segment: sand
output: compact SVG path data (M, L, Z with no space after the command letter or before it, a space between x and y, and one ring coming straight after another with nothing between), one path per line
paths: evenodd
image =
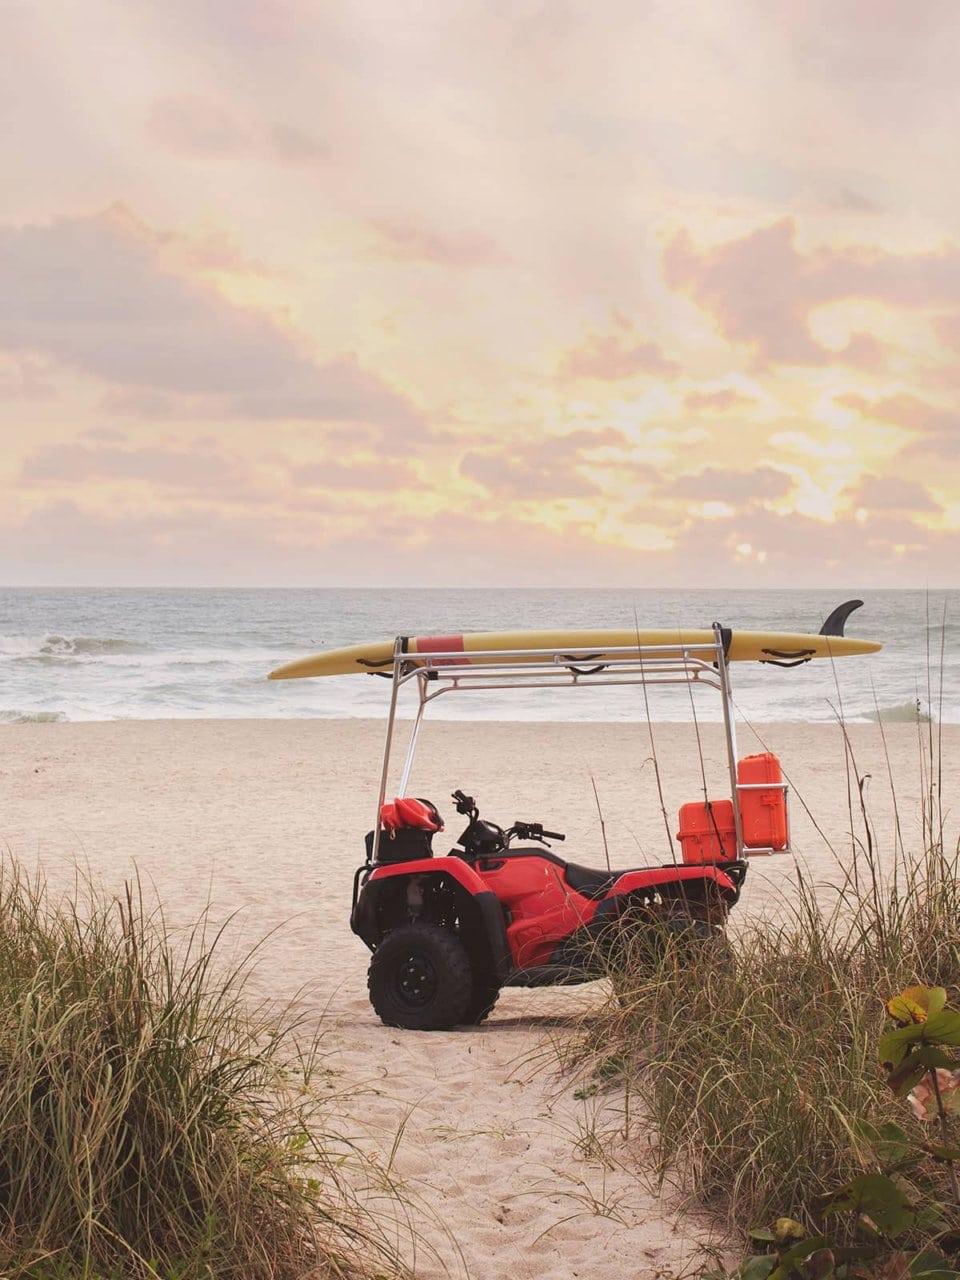
M380 1026L366 999L366 949L348 928L351 885L377 801L382 727L366 721L157 721L7 726L0 729L0 846L31 868L38 862L53 885L70 884L78 862L112 892L137 868L154 885L172 924L192 921L208 902L216 919L236 912L231 934L237 941L271 935L259 954L255 982L260 992L291 1001L325 1026L331 1089L351 1096L336 1105L338 1126L402 1186L417 1210L418 1248L401 1242L417 1277L616 1280L696 1269L709 1229L678 1214L673 1200L650 1193L636 1174L646 1140L635 1124L631 1142L607 1144L624 1158L610 1167L595 1159L595 1134L616 1135L624 1121L617 1094L580 1098L584 1082L558 1074L555 1053L576 1020L604 999L603 984L543 991L508 990L484 1027L445 1033L407 1033ZM650 735L645 725L427 725L411 790L438 803L453 838L460 830L448 793L458 786L478 797L482 812L505 826L518 817L568 832L562 852L576 862L604 866L604 835L614 867L666 861L680 803L702 798L701 750L709 762L708 789L715 798L725 794L717 726L700 726L700 745L689 726L654 726L653 737L667 815L661 811ZM816 882L837 883L850 860L852 823L843 735L838 727L781 725L740 732L741 755L768 747L778 752L791 783L794 855L754 861L734 921L773 910L793 891L798 863ZM892 842L891 774L908 846L918 847L920 803L926 784L914 726L886 726L886 746L877 726L851 726L850 740L883 848ZM948 726L934 772L941 771L948 803L957 778L960 727Z

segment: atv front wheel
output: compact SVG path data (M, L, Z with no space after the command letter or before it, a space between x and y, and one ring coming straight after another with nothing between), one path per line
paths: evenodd
M478 1025L485 1021L497 1003L501 988L499 983L494 979L475 974L473 994L463 1018L464 1023L470 1025Z
M474 997L474 984L469 958L459 939L444 929L433 925L405 925L390 932L373 954L368 973L368 987L371 1004L385 1025L414 1030L442 1030L469 1020L467 1015Z

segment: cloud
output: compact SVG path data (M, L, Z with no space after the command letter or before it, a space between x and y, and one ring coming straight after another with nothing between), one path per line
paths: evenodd
M417 226L390 221L378 221L373 224L385 254L390 259L401 262L424 262L450 267L493 267L505 265L509 260L508 255L489 237L474 235L452 235Z
M232 304L213 288L164 267L161 242L121 208L92 217L60 219L48 225L0 228L0 293L6 301L0 312L0 349L46 354L116 386L178 396L203 398L199 408L211 416L369 422L398 430L424 425L416 408L348 353L317 363L294 336L265 314Z
M618 381L630 379L641 374L668 375L678 372L678 366L664 356L659 346L654 342L641 339L632 323L623 315L615 313L613 317L613 329L605 333L591 333L581 345L570 349L562 356L558 372L563 380L590 379L605 381Z
M942 510L941 505L933 499L928 489L922 484L895 476L882 476L869 475L855 488L847 491L844 495L853 509L864 509L871 512L882 511L903 513L938 512Z
M807 0L802 4L787 6L776 17L791 54L792 71L807 80L832 84L839 93L858 97L863 105L876 99L893 97L904 112L922 94L942 92L943 76L949 80L954 65L950 55L960 31L960 20L952 0L929 0L918 8L897 0L846 0L840 5L831 0ZM756 19L770 21L770 10L763 0L749 0Z
M193 401L185 401L176 395L143 388L118 388L105 393L100 403L101 410L108 415L132 417L139 420L161 420L193 415Z
M837 404L856 413L864 419L888 423L917 434L918 438L901 450L899 456L905 458L931 454L950 459L960 456L960 414L934 405L910 393L901 393L876 399L870 399L857 393L848 393L834 397Z
M243 513L196 502L174 511L88 510L69 500L48 501L21 520L0 508L0 580L24 586L63 583L63 548L71 548L70 581L77 585L111 582L120 585L316 585L371 586L423 582L416 569L428 549L432 583L439 585L586 585L673 587L681 580L691 587L742 586L848 586L853 572L860 588L901 585L906 580L952 584L960 551L960 533L922 529L895 513L859 522L852 516L829 522L754 507L746 518L739 512L721 524L694 515L679 532L650 526L651 549L600 533L592 521L580 519L552 529L537 514L523 519L517 507L427 513L414 522L376 504L364 507L319 494L284 513L268 505Z
M755 469L740 471L708 467L698 473L682 476L664 491L675 497L736 504L755 503L787 497L793 491L794 481L790 476L772 467L761 466Z
M202 161L226 161L257 157L289 167L311 166L330 159L330 150L326 145L304 129L282 122L263 125L245 123L218 102L200 95L182 95L159 98L149 107L145 127L147 140L152 146L169 151L183 158Z
M172 511L90 510L69 499L46 502L20 522L0 509L0 580L13 584L59 583L63 580L63 549L71 547L71 582L79 584L115 583L121 585L316 585L370 586L421 582L424 547L429 549L432 582L459 587L465 582L503 587L503 558L510 560L512 581L518 584L570 586L571 581L590 583L596 580L598 547L591 524L582 521L560 530L546 529L538 519L524 520L509 512L442 512L411 521L377 505L362 508L319 495L283 513L266 506L248 514L197 504ZM636 553L614 542L599 545L605 568L616 570L624 581L635 581Z
M20 483L33 487L81 484L90 480L143 481L152 487L194 490L216 489L220 493L226 485L235 486L241 475L236 463L214 448L202 446L191 449L155 447L124 447L115 443L116 433L104 433L94 444L74 443L46 448L25 458L20 473Z
M834 196L832 202L837 208L860 213L876 213L881 211L881 207L876 201L871 199L859 191L849 186L841 186Z
M238 156L250 150L249 132L228 112L216 102L198 95L159 98L151 105L146 124L147 139L154 145L197 159L219 159Z
M467 453L461 461L459 470L463 476L502 496L523 500L565 499L592 496L599 492L599 486L573 470L567 470L554 463L537 465L522 457L491 454Z
M329 148L309 133L299 128L281 123L275 123L269 128L267 136L268 151L282 164L293 167L314 165L329 158Z
M696 391L688 393L684 399L684 407L694 412L711 411L722 413L730 411L755 407L757 403L756 399L729 388L721 388L713 391Z
M553 457L561 456L568 460L575 460L581 453L607 449L624 449L630 446L628 439L622 431L612 426L593 430L582 428L567 432L558 436L549 436L538 442L537 449Z
M809 325L810 312L827 303L862 298L904 308L928 309L960 303L960 250L950 246L926 253L898 254L867 246L848 246L800 252L795 245L796 227L788 217L740 238L704 250L697 249L687 231L678 232L666 245L663 256L664 277L670 288L686 294L712 316L727 339L750 346L762 362L815 365L845 363L874 368L882 361L882 348L871 334L854 334L846 347L836 351L815 340Z
M940 341L955 351L960 352L960 313L938 317L934 321L934 328Z
M64 548L70 547L70 583L96 585L107 581L120 585L205 586L252 585L265 582L282 586L285 582L315 583L327 560L319 547L293 541L284 522L265 506L256 511L218 510L205 503L185 506L174 511L115 509L104 511L89 510L71 499L60 499L38 506L20 523L0 513L0 573L4 581L23 584L61 584L64 580Z
M391 492L425 488L424 484L408 465L402 461L381 458L374 460L363 459L352 461L328 460L323 462L290 467L291 481L299 487L324 490L369 491Z
M860 522L851 514L831 521L817 519L792 511L780 513L759 506L720 525L695 519L676 537L672 557L678 565L688 560L703 584L741 580L753 587L793 585L821 589L829 582L848 587L853 571L861 587L900 586L913 575L919 582L953 582L951 562L960 551L960 534L923 529L897 511ZM738 549L748 547L745 557Z
M822 364L827 358L826 351L812 339L805 317L810 303L804 295L801 260L793 247L793 224L788 219L734 242L700 253L687 232L679 232L667 245L664 254L664 274L669 288L689 294L698 304L713 315L726 338L755 346L759 354L776 362Z
M0 395L5 399L39 400L49 398L55 394L55 384L49 376L50 371L48 362L34 357L0 353Z
M508 445L491 452L468 452L459 463L461 474L501 496L513 499L548 500L594 496L601 492L600 486L582 475L578 467L585 464L597 467L611 465L608 461L584 456L602 450L623 450L628 443L623 433L613 427L594 431L581 429L558 436L546 437L531 443ZM623 465L619 460L616 465L619 471Z
M181 275L189 276L196 273L226 272L233 276L268 278L277 276L277 272L261 260L251 258L245 254L232 236L222 229L209 230L188 234L167 230L159 231L151 229L122 205L116 205L111 212L114 217L129 224L143 238L153 245L157 254L156 267Z
M775 431L767 440L770 447L803 456L824 459L846 459L853 456L855 451L851 443L835 436L825 441L816 438L806 431L800 430Z

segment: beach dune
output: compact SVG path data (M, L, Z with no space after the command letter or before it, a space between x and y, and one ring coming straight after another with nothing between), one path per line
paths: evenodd
M340 1130L385 1163L401 1130L391 1170L417 1204L421 1245L410 1259L418 1277L627 1278L690 1268L709 1230L677 1215L673 1204L644 1190L629 1162L643 1159L643 1127L618 1147L626 1163L610 1169L590 1160L590 1134L622 1125L615 1094L583 1098L582 1082L558 1076L551 1044L605 995L602 983L578 988L505 991L488 1025L446 1033L406 1033L380 1026L365 996L366 949L348 928L352 881L376 807L383 730L377 721L257 720L25 724L0 728L0 848L31 870L39 864L54 890L72 887L78 866L112 893L137 869L174 925L192 922L208 904L214 921L234 915L230 935L240 947L269 934L256 961L255 994L291 1001L327 1028L331 1090ZM523 818L568 833L560 853L582 864L623 866L671 861L680 803L728 794L720 727L686 725L439 723L426 726L410 790L435 802L448 823L435 848L461 830L448 794L458 786L476 797L484 815L504 825ZM784 724L740 730L739 753L776 750L790 784L794 855L755 860L731 924L775 909L794 890L798 865L818 885L839 884L860 827L858 778L863 782L880 848L892 849L894 825L892 782L908 849L920 850L920 808L931 781L956 778L960 726L944 726L931 762L920 755L916 725L853 725L844 734L839 726Z

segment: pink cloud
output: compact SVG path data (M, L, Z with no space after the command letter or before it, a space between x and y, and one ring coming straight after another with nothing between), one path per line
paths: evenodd
M555 456L559 454L568 459L575 459L580 453L606 449L624 449L629 447L629 441L623 432L613 426L594 430L583 428L567 432L559 436L546 437L537 447L546 455Z
M55 396L55 385L49 376L50 368L47 361L30 356L4 355L0 352L0 396L11 399L39 400Z
M934 322L935 331L940 340L947 346L960 353L960 315L954 314L946 316L938 317Z
M208 585L361 585L404 584L504 586L674 586L680 579L692 587L724 585L781 586L785 583L822 588L826 585L897 586L908 580L952 584L960 554L960 532L922 530L903 516L876 516L861 524L850 516L831 522L756 508L721 523L695 518L662 550L641 551L616 539L599 540L590 521L577 521L556 532L534 516L523 520L511 506L425 514L419 521L401 520L381 502L362 507L342 494L318 493L281 511L266 503L242 512L190 498L180 509L91 511L70 500L45 503L22 520L0 509L0 581L24 585L53 584ZM766 553L766 561L744 560L739 547L745 542ZM638 508L635 522L648 525L650 512ZM64 546L72 549L69 565L63 561Z
M417 226L391 221L378 221L372 225L379 236L385 255L395 261L425 262L451 267L500 267L509 261L508 255L489 237L473 235L441 233L423 226Z
M793 490L794 482L790 476L772 467L762 466L754 469L739 471L708 467L698 473L682 476L666 490L671 496L707 501L718 501L736 505L786 497Z
M522 458L491 454L467 453L459 464L461 474L502 496L517 499L543 500L593 496L599 492L598 485L572 470L568 470L556 465L534 465Z
M686 230L677 234L666 247L663 260L665 279L670 288L688 294L716 319L722 332L731 340L756 346L759 353L777 361L792 363L823 363L825 351L813 341L805 320L809 302L805 292L801 259L793 246L793 223L786 220L709 251L699 252Z
M606 333L592 333L582 344L567 351L561 360L558 372L563 380L592 379L603 381L622 381L642 374L669 375L678 372L678 365L666 358L657 343L641 339L632 323L624 316L614 313L614 328Z
M290 467L290 476L294 484L301 487L324 490L383 491L394 493L398 491L426 487L407 464L391 459L340 461L331 458L323 462Z
M268 129L267 140L269 149L279 162L292 167L307 166L326 160L329 156L329 148L309 133L301 129L282 123L275 123Z
M625 436L617 429L609 427L597 431L577 430L558 436L545 437L533 442L505 446L495 451L466 453L460 464L460 473L503 497L539 499L543 500L593 496L600 492L600 487L577 470L583 464L598 466L607 465L603 460L585 456L603 449L623 449L628 445ZM623 461L617 461L618 473L624 470Z
M117 443L117 433L98 433L99 438L90 443L75 443L46 448L26 458L21 466L20 483L31 487L72 486L92 480L123 481L141 481L153 487L224 492L223 487L229 485L235 490L240 474L236 462L217 450L205 446L189 449L178 447L125 447Z
M810 312L822 304L849 299L870 299L896 306L924 309L960 303L960 250L951 247L920 254L892 254L866 245L801 251L795 246L795 224L789 217L737 239L701 251L685 231L678 233L666 246L663 257L664 276L669 287L686 295L713 316L725 338L752 347L761 362L818 365L841 363L877 368L882 360L882 347L871 334L855 334L844 350L834 352L814 339L809 324Z
M259 156L289 167L309 166L329 159L330 149L307 130L282 122L262 125L244 123L218 102L200 95L184 95L160 98L152 103L146 119L145 132L149 144L189 160L208 161L227 161L245 157Z
M775 18L789 53L788 70L806 82L829 84L843 99L857 104L866 119L882 111L882 121L908 131L918 106L928 111L930 102L939 103L954 74L953 48L960 33L960 17L952 0L928 0L919 7L896 0L792 0L778 7ZM755 21L772 21L771 10L762 0L749 0Z
M860 524L851 514L830 521L814 519L796 512L779 513L753 506L745 517L741 512L725 523L692 520L677 538L671 558L680 566L686 561L694 566L699 581L705 584L746 579L751 586L788 584L821 588L832 581L849 587L852 573L862 585L898 586L915 574L918 582L953 581L952 561L960 552L960 533L923 530L901 512L875 516ZM738 566L740 545L749 544L753 553L764 552L763 564L753 558Z
M939 512L942 508L931 496L928 489L922 484L895 476L880 476L872 475L864 478L858 486L845 494L852 509L862 508L872 512L876 511L905 513L928 512Z
M185 95L159 99L151 105L146 124L147 139L154 145L197 159L213 159L232 158L250 149L251 140L248 131L224 108L212 100L198 95Z
M960 417L957 413L934 406L908 392L872 400L857 393L847 393L834 398L837 404L853 411L863 418L892 424L921 434L929 438L960 436Z
M755 406L757 402L754 397L747 396L735 390L722 388L714 391L692 392L684 397L684 407L694 412L707 411L714 411L721 413L736 409L744 409Z
M210 417L366 422L391 430L425 430L424 420L414 405L346 352L317 362L299 338L263 312L233 304L213 287L170 268L163 254L163 242L124 210L114 209L93 217L60 219L50 224L0 228L0 294L8 301L0 311L0 349L44 354L124 390L148 391L169 398L192 398L192 408Z

